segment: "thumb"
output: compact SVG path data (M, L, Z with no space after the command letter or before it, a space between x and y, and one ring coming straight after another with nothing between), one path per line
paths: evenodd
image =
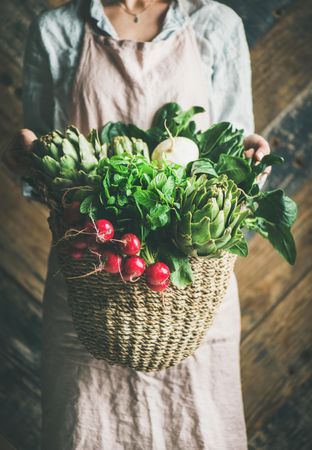
M13 141L12 145L12 149L15 150L22 150L29 151L31 148L33 143L37 138L36 134L32 131L28 129L21 129L16 135Z
M37 139L36 135L31 130L27 129L21 129L14 137L11 142L3 152L1 156L1 160L8 169L12 172L18 175L23 174L26 170L29 165L28 154L32 149L33 142Z

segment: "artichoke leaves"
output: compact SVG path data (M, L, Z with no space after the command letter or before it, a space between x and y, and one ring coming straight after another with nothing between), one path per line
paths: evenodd
M109 155L112 156L116 155L120 156L124 153L127 153L131 155L140 155L144 156L147 161L150 162L149 150L147 144L141 139L132 137L130 138L127 136L117 136L113 138L113 139L111 144L109 148Z
M222 249L230 252L242 254L245 247L245 238L240 228L245 218L251 213L244 204L239 204L240 191L236 184L225 175L214 178L208 179L207 175L202 175L198 177L194 176L189 178L187 186L185 190L181 192L180 197L181 209L178 216L173 217L171 231L175 245L187 256L219 256Z
M86 139L75 126L70 126L65 129L65 134L58 131L54 131L39 138L35 143L34 150L31 155L34 168L45 185L52 190L57 197L61 197L64 190L76 186L92 185L97 181L96 168L99 160L103 157L107 157L107 144L101 145L96 130L92 130L90 134Z

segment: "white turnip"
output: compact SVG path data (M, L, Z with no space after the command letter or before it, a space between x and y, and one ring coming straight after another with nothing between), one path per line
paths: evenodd
M161 168L163 164L163 161L167 161L178 164L184 167L190 162L199 159L199 150L197 145L195 142L188 138L180 136L176 137L170 137L157 145L152 154L152 160L157 161L159 167Z

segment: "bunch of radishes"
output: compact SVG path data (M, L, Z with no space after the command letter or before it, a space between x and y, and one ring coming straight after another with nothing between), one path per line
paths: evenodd
M113 274L119 273L121 278L125 282L136 282L144 273L148 287L152 290L158 292L164 291L170 285L170 271L167 265L161 262L157 262L146 267L146 262L141 256L137 256L141 248L141 243L138 237L132 233L123 234L120 239L114 239L115 231L113 225L109 220L105 219L90 220L89 217L81 226L82 218L79 208L80 202L72 202L64 211L63 217L66 223L72 227L72 231L69 235L69 251L70 257L74 260L79 260L88 252L98 257L99 261L99 265L93 273L103 271Z

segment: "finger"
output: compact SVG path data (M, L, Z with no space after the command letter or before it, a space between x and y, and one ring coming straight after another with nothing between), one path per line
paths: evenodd
M31 130L27 129L23 129L17 132L10 143L4 151L2 155L1 160L8 169L18 175L22 174L29 165L29 162L27 153L31 151L33 143L37 138L35 134Z
M261 189L262 187L266 181L268 176L270 173L272 169L272 166L269 166L259 175L258 176L256 179L257 182L260 187Z
M255 153L255 149L251 148L247 150L244 153L247 158L253 158Z
M272 170L272 166L270 166L266 168L263 172L263 174L268 175L270 174Z
M245 148L254 148L258 149L261 145L263 142L264 138L258 134L254 133L245 137L243 143Z
M23 150L26 151L30 149L33 143L37 138L36 136L31 130L27 129L21 129L15 136L11 145L12 152L13 151L19 151Z
M245 137L243 143L246 150L250 148L254 148L256 151L255 155L255 159L259 161L263 158L263 156L270 153L270 147L268 143L265 138L258 134L254 133Z
M255 154L255 158L257 161L261 161L264 156L270 154L270 147L266 140L263 140L263 142L259 148L257 150Z
M37 138L37 137L34 132L28 129L24 129L20 130L20 136L21 142L25 150L30 150L31 147L33 143Z
M262 183L263 185L268 176L268 174L267 174L263 172L264 173L259 174L256 178L257 183L262 185Z

